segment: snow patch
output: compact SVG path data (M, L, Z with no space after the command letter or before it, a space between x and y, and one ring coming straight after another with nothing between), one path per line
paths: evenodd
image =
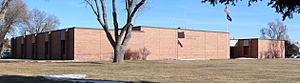
M63 74L61 75L53 75L45 76L45 78L51 80L64 81L66 80L67 81L74 79L82 79L86 77L88 75L82 74Z
M80 80L78 79L83 79L87 77L87 75L85 74L64 74L60 75L53 75L45 76L46 79L58 81L68 81L72 82L87 83L126 83L124 82L113 81L99 80Z

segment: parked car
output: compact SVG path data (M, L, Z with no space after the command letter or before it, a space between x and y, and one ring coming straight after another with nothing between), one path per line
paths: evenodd
M1 58L6 59L11 58L12 55L11 52L4 52L1 54Z
M300 54L294 54L289 57L290 58L300 58Z

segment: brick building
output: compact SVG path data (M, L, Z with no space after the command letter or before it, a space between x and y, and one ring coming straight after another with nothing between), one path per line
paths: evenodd
M257 58L261 59L266 58L285 58L285 41L281 40L274 40L256 39L239 39L237 40L231 40L230 57L233 58L238 58L242 57L249 58Z
M164 60L168 59L191 58L196 58L219 59L229 59L229 33L223 32L206 31L198 30L179 29L171 28L152 27L146 26L139 26L133 28L132 37L129 42L126 53L126 56L142 56L140 55L146 56L145 59L150 60ZM62 60L72 60L87 61L108 60L112 60L113 54L113 50L107 39L105 34L103 30L99 29L89 28L82 28L75 27L71 28L34 34L12 38L12 50L13 58L20 59Z

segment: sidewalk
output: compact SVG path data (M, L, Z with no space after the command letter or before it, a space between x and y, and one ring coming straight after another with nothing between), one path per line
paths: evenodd
M0 62L79 62L75 60L39 60L25 59L0 59Z

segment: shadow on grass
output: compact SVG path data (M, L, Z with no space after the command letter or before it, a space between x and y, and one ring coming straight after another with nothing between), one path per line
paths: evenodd
M104 64L104 62L53 62L56 63L72 63L70 64L75 63L81 63L94 64Z
M82 79L69 79L73 81L63 80L54 80L48 79L44 77L40 76L28 76L12 75L3 75L1 76L0 77L0 83L154 83L156 82L144 81L124 81L108 80L98 80Z
M81 63L96 64L102 64L106 62L102 61L104 62L94 61L85 61L81 62L72 60L39 60L25 59L0 59L0 63L14 63L19 62L24 63L22 62L35 63L50 63L48 62L55 63Z

